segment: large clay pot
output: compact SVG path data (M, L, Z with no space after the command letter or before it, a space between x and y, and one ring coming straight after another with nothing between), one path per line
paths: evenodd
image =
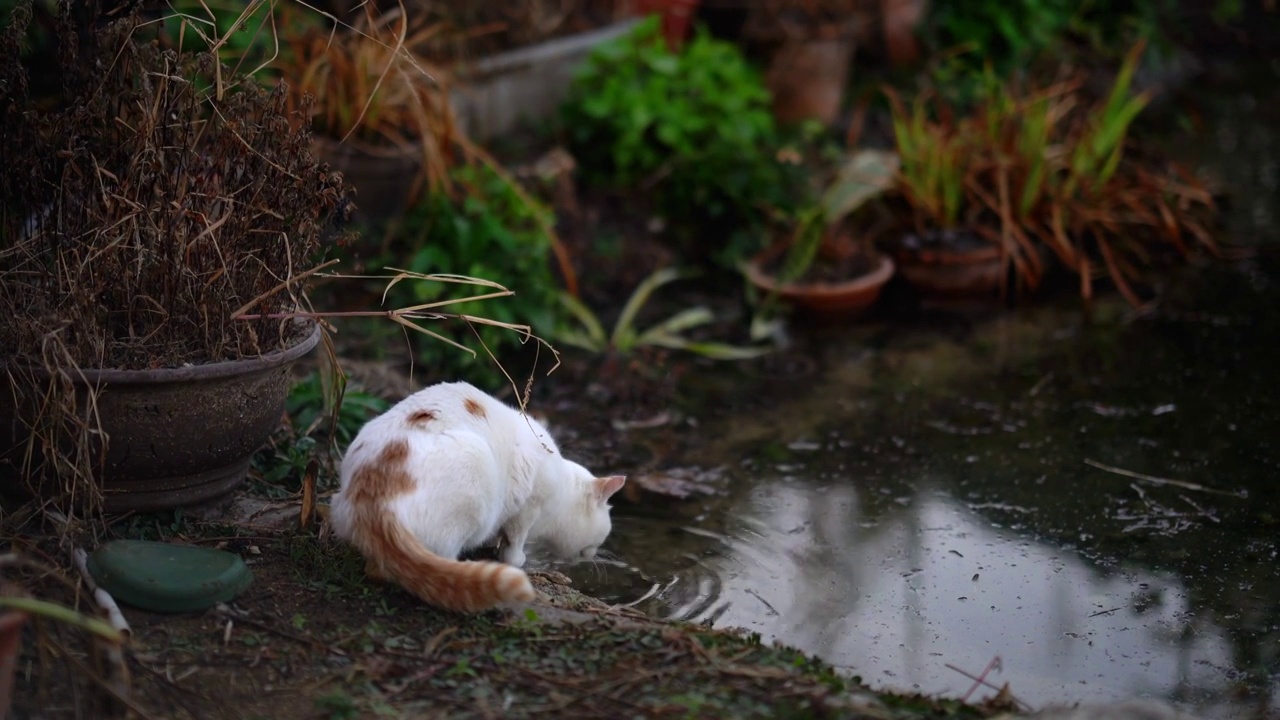
M351 141L340 143L328 138L318 137L314 143L317 157L342 173L345 181L356 189L355 202L357 214L365 220L382 221L396 217L403 213L413 199L411 193L416 189L418 176L422 166L422 150L419 146L401 147L382 147Z
M843 102L855 45L853 33L834 28L810 36L787 39L778 49L771 60L766 76L766 84L773 97L773 113L780 122L788 123L813 119L829 125L837 119Z
M770 252L750 260L745 267L745 274L749 281L764 292L776 294L778 298L806 312L833 319L837 318L854 319L866 315L878 299L884 286L892 277L895 271L895 264L892 258L881 254L877 255L879 262L875 270L862 276L839 282L798 283L778 284L775 277L763 269L772 258Z
M97 415L107 439L100 477L105 511L154 510L209 501L230 493L245 480L252 456L280 424L291 383L290 367L318 344L321 328L314 324L303 340L290 348L250 359L154 370L80 370L75 381L78 407L88 407L90 386L98 388L96 403ZM33 403L24 403L18 408L7 376L0 376L0 480L17 490L25 487L19 474L31 434L25 419L34 416ZM35 489L57 487L58 479L46 468L36 467L30 480Z

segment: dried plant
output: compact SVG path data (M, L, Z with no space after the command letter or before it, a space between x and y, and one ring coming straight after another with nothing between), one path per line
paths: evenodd
M0 40L0 160L7 169L0 182L0 372L6 398L33 412L22 416L36 442L28 445L22 464L44 462L65 481L66 494L87 496L73 503L93 507L99 491L96 478L104 450L91 392L86 398L73 388L78 367L133 370L207 363L256 356L291 345L305 332L296 322L275 319L235 320L236 312L249 305L268 315L305 308L309 277L323 257L328 222L350 209L341 177L315 162L306 123L291 122L284 86L271 93L248 81L225 87L220 100L208 92L215 62L211 55L181 56L145 39L148 27L135 16L99 28L91 2L86 13L63 12L59 21L58 98L30 98L21 46L30 6L18 6Z
M95 55L64 54L62 99L53 109L40 109L24 94L25 68L16 52L0 57L1 154L8 171L0 182L0 300L7 314L0 335L7 357L36 357L49 335L58 335L75 364L120 369L180 366L258 355L292 342L296 329L286 323L232 323L232 312L253 300L272 313L297 308L305 294L305 276L323 251L322 235L328 218L347 209L341 178L315 162L306 127L291 127L284 88L269 93L250 83L239 84L219 102L199 91L193 78L211 72L211 57L180 57L132 36L142 30L125 20L95 35ZM16 22L6 37L6 50L14 50L22 26Z
M421 175L432 188L447 182L448 171L457 164L456 149L473 155L471 144L456 128L448 97L447 72L427 61L421 51L444 31L444 25L409 16L402 8L381 13L368 4L353 24L336 24L328 31L312 26L280 38L282 49L270 67L288 83L289 108L305 112L318 132L336 140L378 147L393 147L421 152ZM282 13L300 12L289 6L281 6Z
M1210 192L1185 170L1173 164L1160 164L1137 153L1127 137L1131 124L1150 100L1149 94L1131 92L1131 81L1143 48L1140 44L1130 51L1105 99L1091 104L1084 96L1085 77L1077 74L1045 87L1025 89L1001 84L989 69L975 111L962 117L937 94L924 93L908 105L892 89L885 89L892 109L895 139L901 162L897 187L907 224L920 235L960 228L968 230L1002 248L1019 281L1028 288L1038 287L1046 270L1045 261L1054 257L1080 277L1082 297L1091 297L1093 281L1104 272L1131 304L1142 304L1138 288L1147 270L1166 258L1185 258L1198 246L1216 255L1218 248L1206 225L1215 210Z

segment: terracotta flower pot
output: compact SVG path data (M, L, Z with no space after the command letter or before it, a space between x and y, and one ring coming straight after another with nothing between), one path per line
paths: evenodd
M689 34L701 0L639 0L636 10L641 14L660 14L663 34L669 46L676 49L680 48Z
M994 299L998 297L1002 279L1007 270L999 247L989 245L970 249L921 248L899 251L896 255L897 265L904 278L926 299L950 300L987 298Z
M852 33L833 29L827 32L818 32L811 36L786 40L776 52L771 61L766 76L766 84L773 97L773 113L778 120L785 123L814 119L826 124L832 124L839 115L848 81L855 44Z
M152 510L205 502L227 494L244 482L252 456L280 424L291 383L290 366L316 346L322 330L314 324L310 333L295 346L257 358L157 370L80 370L76 385L78 407L88 407L88 387L99 387L96 409L107 439L100 477L105 511ZM20 474L30 435L26 420L37 413L29 403L15 408L13 387L0 375L0 477L8 486L23 487ZM35 485L57 488L58 479L52 471L37 466L32 479Z
M888 256L877 253L878 264L875 270L859 277L839 282L794 283L779 285L774 276L764 270L765 265L774 258L774 253L767 252L749 261L745 267L746 278L756 286L767 293L776 293L777 297L804 311L825 317L853 319L865 315L877 301L885 284L891 279L895 271L895 262Z

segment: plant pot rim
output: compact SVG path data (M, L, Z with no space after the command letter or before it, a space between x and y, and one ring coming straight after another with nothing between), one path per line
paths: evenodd
M270 352L256 357L177 367L140 370L96 369L81 369L71 374L72 383L89 385L110 384L163 384L216 379L241 375L291 362L310 352L319 342L323 330L319 322L309 321L313 330L304 338L290 347Z
M956 249L941 247L918 248L910 249L900 248L894 253L899 262L910 262L934 264L980 264L1004 258L1004 251L999 245L989 244L981 247L968 249Z
M422 154L423 143L421 140L401 143L376 143L354 136L343 139L313 131L312 142L327 152L336 155L356 156L361 155L391 159L416 158Z
M874 253L880 262L874 271L853 278L837 282L824 281L809 283L792 282L778 285L773 276L764 271L762 265L769 255L767 251L749 260L745 267L745 272L749 280L758 286L781 295L799 292L804 294L820 296L844 294L858 288L882 285L891 278L896 268L893 258L886 254L878 252Z

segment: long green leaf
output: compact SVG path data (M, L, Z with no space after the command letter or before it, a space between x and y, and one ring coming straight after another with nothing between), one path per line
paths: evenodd
M639 284L623 308L614 328L611 341L614 347L622 347L623 343L619 342L629 336L634 337L633 325L637 314L655 290L663 285L695 275L693 271L682 271L675 268L663 268L654 272Z
M747 347L715 342L695 342L679 336L659 335L651 339L649 344L662 347L692 352L716 360L743 360L757 358L775 351L773 347Z
M834 224L851 214L869 200L886 192L892 185L900 163L896 153L872 149L864 149L853 154L842 166L835 180L822 196L821 203L827 224Z
M0 596L0 607L21 611L79 627L113 642L122 642L124 638L118 630L102 620L84 615L70 608L54 603L33 598L9 596Z
M577 298L566 292L560 295L561 302L581 324L586 333L585 337L601 349L607 344L607 337L602 325L594 313Z
M604 342L598 341L590 336L586 333L574 330L565 329L556 332L553 336L557 342L591 352L596 353L603 352L606 348Z
M698 326L704 325L713 321L714 316L710 309L701 306L682 310L640 334L638 344L644 344L649 336L656 335L675 335Z

